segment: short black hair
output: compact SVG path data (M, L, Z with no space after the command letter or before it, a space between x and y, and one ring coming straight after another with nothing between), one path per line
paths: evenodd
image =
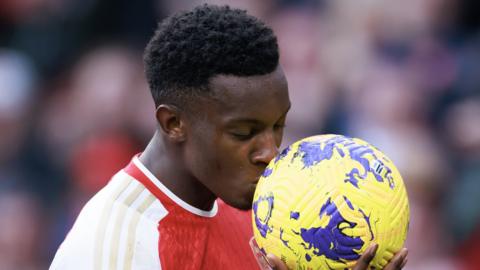
M209 79L216 75L227 75L244 76L263 75L273 72L278 65L279 57L277 40L272 30L261 21L250 15L244 10L230 8L229 6L218 6L205 4L195 8L191 11L177 13L167 18L160 23L154 35L147 45L144 54L144 61L146 77L156 106L165 103L182 103L190 96L208 92Z

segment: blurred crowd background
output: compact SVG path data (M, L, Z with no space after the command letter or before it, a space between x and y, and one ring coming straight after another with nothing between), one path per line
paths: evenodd
M233 1L207 1L244 8L265 21L276 31L281 49L281 62L287 75L293 107L289 115L283 147L302 137L323 133L337 133L362 138L382 149L398 166L406 183L411 205L411 222L407 245L410 251L407 269L480 270L480 4L474 0L411 0L393 1L371 0L350 1L340 0L255 0ZM167 0L0 0L0 269L46 269L84 203L136 154L143 149L155 128L154 105L143 75L142 52L158 21L175 11L187 9L205 1Z

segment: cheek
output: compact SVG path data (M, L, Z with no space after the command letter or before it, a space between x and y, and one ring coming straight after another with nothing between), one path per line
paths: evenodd
M189 146L190 151L187 157L193 175L210 188L219 189L218 185L227 186L235 185L241 179L243 179L242 175L246 173L249 164L248 155L248 144L238 142L233 140L226 135L219 132L204 132L197 133L193 136Z
M192 141L190 149L193 149L190 153L190 157L186 157L192 161L190 161L195 175L205 181L211 181L225 170L225 158L226 160L225 152L221 146L221 141L214 132L209 133L203 132L196 135Z
M248 151L246 146L230 140L227 138L219 141L215 148L215 152L212 159L212 164L211 169L218 175L214 175L214 177L221 177L220 181L231 181L236 182L235 178L236 179L246 171L248 164Z
M240 165L237 157L238 153L228 148L226 148L222 145L220 145L216 148L216 152L214 155L212 162L213 167L212 169L218 174L222 177L225 177L229 175L233 176L236 171L236 167Z

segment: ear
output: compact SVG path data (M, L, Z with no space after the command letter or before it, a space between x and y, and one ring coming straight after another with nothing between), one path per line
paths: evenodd
M162 104L157 107L156 112L156 117L160 127L164 134L173 141L178 142L182 142L186 139L185 120L181 115L181 111L175 106Z

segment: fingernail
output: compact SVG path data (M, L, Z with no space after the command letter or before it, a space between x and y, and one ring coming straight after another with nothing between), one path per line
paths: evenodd
M272 255L271 254L267 254L265 257L265 259L268 265L271 269L274 269L274 265L271 265L273 264L269 261L272 259Z
M376 243L375 243L371 245L369 249L369 253L371 256L375 256L376 252L378 248L378 244Z
M406 248L404 248L404 252L402 253L404 253L402 257L405 258L408 254L408 249Z

